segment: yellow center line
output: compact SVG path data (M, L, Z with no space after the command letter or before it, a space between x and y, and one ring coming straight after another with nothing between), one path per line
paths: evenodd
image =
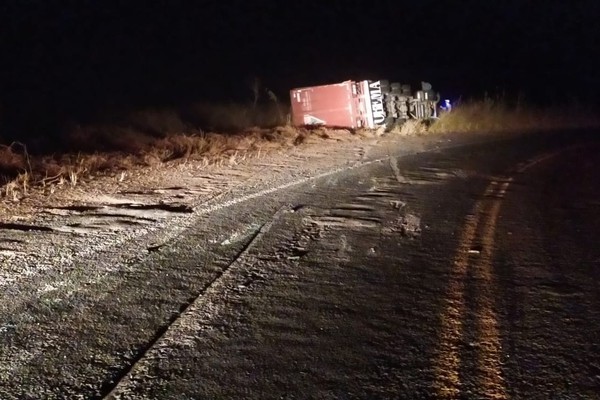
M460 393L460 382L459 371L461 363L460 346L463 336L463 321L466 307L464 298L465 280L469 265L469 257L480 221L483 216L485 202L479 201L475 204L472 214L467 217L454 262L448 289L445 298L445 308L441 320L441 333L438 345L438 351L434 360L434 370L437 378L434 387L441 398L456 398ZM494 180L485 190L484 198L491 196L496 189L497 184Z
M495 282L492 270L492 259L494 247L494 238L503 196L512 180L511 178L502 184L498 192L498 198L493 201L487 218L485 222L481 242L482 247L481 256L475 268L475 274L476 280L482 283L482 288L476 309L476 330L479 343L477 357L477 380L478 386L488 398L497 399L507 399L505 384L502 374L502 349L494 300L495 288Z
M469 270L473 270L473 276L478 285L477 301L474 307L476 342L476 367L475 374L476 390L481 392L485 398L496 399L508 399L506 386L502 372L502 348L495 302L495 283L492 260L494 249L494 241L498 218L503 198L514 178L510 177L500 184L495 181L490 182L485 191L483 200L476 202L472 214L467 217L454 261L445 298L445 303L441 317L438 347L432 360L435 377L434 387L438 398L458 398L461 394L460 368L462 363L460 349L464 339L464 323L466 311L465 294L465 281ZM582 147L582 145L577 145L556 151L543 154L516 167L514 172L521 173L533 166L552 158L564 151ZM473 248L480 225L481 229L480 249Z

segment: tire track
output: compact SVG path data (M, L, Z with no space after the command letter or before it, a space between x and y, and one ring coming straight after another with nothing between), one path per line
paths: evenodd
M270 220L262 224L254 233L246 245L235 255L233 259L214 279L209 282L205 286L196 297L186 304L182 305L180 309L167 323L164 327L157 331L153 337L143 349L137 354L128 367L124 369L112 380L104 384L100 389L100 395L96 398L101 399L115 399L120 385L129 375L136 366L148 353L168 332L174 324L178 321L194 306L202 300L215 285L231 272L234 267L242 262L243 258L247 255L250 250L270 229L283 212L290 208L287 206L283 206L272 216Z

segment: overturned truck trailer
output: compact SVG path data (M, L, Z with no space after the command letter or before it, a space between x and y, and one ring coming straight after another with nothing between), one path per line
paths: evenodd
M305 125L324 125L334 127L361 128L369 128L373 129L381 127L389 128L401 124L410 119L423 120L429 120L437 117L437 105L440 97L427 82L422 82L422 89L412 93L410 86L397 83L390 83L384 80L376 81L346 81L341 83L293 89L290 92L293 124L298 126Z

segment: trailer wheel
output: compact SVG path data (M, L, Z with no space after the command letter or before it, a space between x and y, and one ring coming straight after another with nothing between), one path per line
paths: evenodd
M392 117L386 117L384 123L384 124L386 131L388 131L392 129L394 127L395 123L395 119Z
M381 92L386 94L391 92L391 89L390 84L388 80L380 80L380 86Z

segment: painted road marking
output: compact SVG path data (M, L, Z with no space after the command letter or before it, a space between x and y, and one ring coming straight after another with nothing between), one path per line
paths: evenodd
M475 204L472 212L466 219L454 261L444 303L438 347L433 360L433 367L435 375L434 388L439 398L458 398L461 394L460 370L462 362L460 351L464 344L466 311L465 294L467 273L472 272L473 280L479 284L477 290L478 300L474 307L476 342L474 348L476 352L474 382L485 398L508 399L505 381L502 372L502 348L496 306L494 301L496 284L493 271L494 239L502 202L514 177L502 179L492 180L486 188L483 198ZM563 152L581 146L577 145L562 150L544 154L520 164L512 169L512 173L520 173Z
M459 396L461 385L459 373L461 365L460 347L464 336L464 327L463 323L466 309L465 298L465 281L470 265L470 256L488 250L483 249L475 254L472 250L476 237L477 229L484 214L486 201L479 201L475 204L472 214L467 216L457 253L453 264L454 266L445 299L445 308L441 320L441 330L436 357L433 361L436 378L434 386L440 398L455 398ZM484 200L492 199L497 189L498 182L492 181L487 187L484 193ZM503 186L504 193L509 186ZM495 202L501 202L496 199Z
M498 192L499 197L494 200L484 224L482 235L482 253L474 267L474 275L476 280L482 283L479 301L476 305L475 315L478 316L476 323L476 332L479 343L476 365L477 369L481 374L477 378L477 386L481 388L488 398L503 399L507 398L505 383L502 374L502 348L498 325L498 320L494 302L496 282L494 278L492 261L494 245L494 238L502 199L513 179L511 178L500 186Z

